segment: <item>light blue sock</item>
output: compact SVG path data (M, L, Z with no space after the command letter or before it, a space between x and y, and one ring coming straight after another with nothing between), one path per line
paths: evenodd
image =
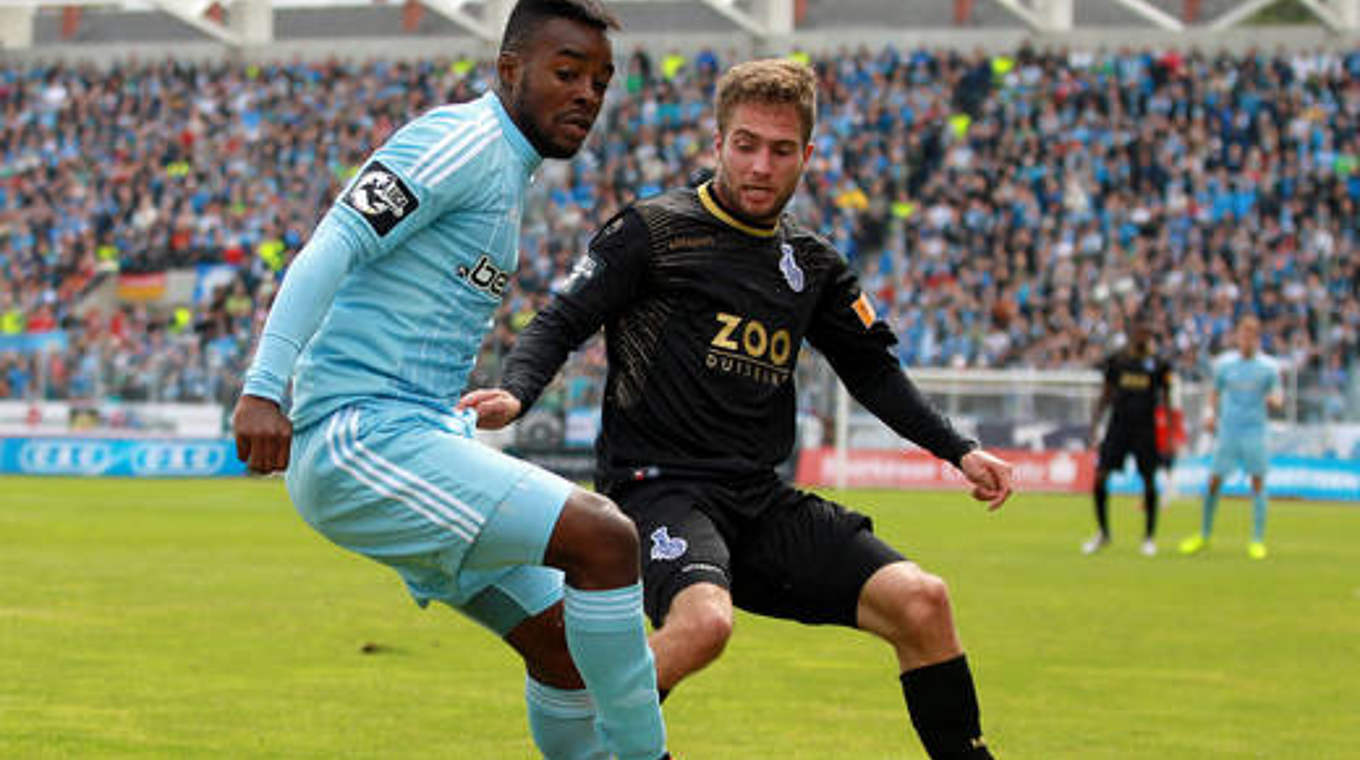
M639 582L626 587L597 591L585 591L566 586L564 592L564 621L568 648L595 704L600 729L606 747L622 760L657 760L665 751L665 730L658 699L653 655L648 647L642 609L642 586Z
M1253 520L1252 533L1253 541L1258 542L1263 542L1265 531L1267 507L1267 500L1264 488L1262 490L1253 494Z
M546 760L608 760L609 755L596 731L595 722L595 706L586 690L565 690L546 685L526 676L525 695L531 732L535 744Z
M1215 514L1218 504L1219 494L1214 492L1207 492L1203 504L1203 513L1201 534L1207 540L1212 533Z

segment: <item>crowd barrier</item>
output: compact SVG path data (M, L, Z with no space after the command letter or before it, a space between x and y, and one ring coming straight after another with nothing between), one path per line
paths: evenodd
M0 437L0 474L149 477L204 477L244 475L244 465L237 460L233 440L216 438L141 438L66 436ZM801 486L820 487L891 488L924 490L961 488L965 480L957 469L925 452L888 449L853 449L846 451L843 478L839 456L833 447L806 448L799 454L794 478ZM1360 460L1277 456L1271 458L1266 488L1273 497L1360 502ZM1021 491L1082 493L1092 489L1095 459L1091 452L1003 451L999 453L1013 463L1016 488ZM593 451L573 448L522 451L511 445L508 450L577 480L589 480L593 463ZM1184 496L1203 495L1209 474L1209 456L1200 455L1181 458L1170 471L1158 471L1164 490ZM1131 464L1112 476L1109 484L1112 493L1139 493L1143 487ZM1246 477L1237 472L1224 482L1225 495L1244 495L1250 491Z

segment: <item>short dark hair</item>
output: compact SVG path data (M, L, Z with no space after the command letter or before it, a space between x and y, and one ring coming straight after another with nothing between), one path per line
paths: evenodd
M532 38L536 30L545 22L555 18L564 18L591 26L601 31L618 30L620 26L618 19L597 0L518 0L509 16L500 47L500 53L520 52Z

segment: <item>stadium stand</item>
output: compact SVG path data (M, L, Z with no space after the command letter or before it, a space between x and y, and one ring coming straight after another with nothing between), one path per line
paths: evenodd
M901 334L901 358L907 366L1085 368L1107 349L1135 310L1153 313L1183 373L1201 374L1235 318L1248 309L1263 319L1265 347L1297 368L1300 384L1337 401L1317 414L1354 419L1360 337L1360 143L1360 52L1161 53L1150 50L1062 51L1025 48L999 55L888 48L814 57L823 88L813 167L795 203L796 212L851 257L880 308ZM10 61L0 71L0 339L64 330L63 347L46 353L0 344L0 398L88 398L230 401L277 280L319 215L370 150L403 120L435 104L472 97L491 81L486 61L431 59L416 61L254 63L126 62L107 69ZM497 359L572 265L593 228L629 201L681 183L708 159L711 87L725 55L710 50L691 56L639 49L620 52L624 66L587 151L571 164L545 164L526 214L521 268L486 351L478 382L494 380ZM131 298L102 309L88 296L113 282L135 291L136 277L202 265L229 265L236 275L188 308L164 309ZM604 363L597 349L574 357L559 391L562 404L590 404Z

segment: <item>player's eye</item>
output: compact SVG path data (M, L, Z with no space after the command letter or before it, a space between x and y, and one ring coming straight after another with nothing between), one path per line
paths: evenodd
M574 69L560 68L555 71L556 77L563 83L569 82L576 77L576 73Z

